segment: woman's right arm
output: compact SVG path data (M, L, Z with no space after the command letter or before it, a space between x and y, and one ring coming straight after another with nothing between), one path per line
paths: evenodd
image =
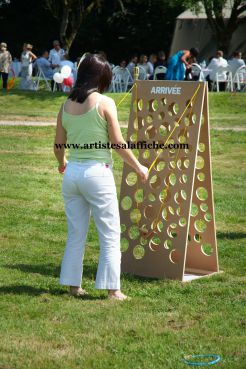
M187 60L190 56L190 51L188 50L183 50L183 55L181 57L181 61L187 66L185 67L189 67L189 64Z
M117 109L115 103L112 99L107 97L106 99L102 101L101 105L103 114L108 123L108 129L109 137L111 144L120 145L125 144L127 147L127 144L122 135L118 120ZM148 178L148 168L142 165L136 158L130 149L126 148L115 148L115 149L126 163L130 165L140 176L144 183Z

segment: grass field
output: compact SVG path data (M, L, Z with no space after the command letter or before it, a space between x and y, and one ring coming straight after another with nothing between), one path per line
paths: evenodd
M41 91L34 93L31 91L20 91L16 89L4 94L0 89L0 97L1 101L0 108L0 120L22 120L55 121L59 108L66 98L66 96L62 93L57 92L53 94L45 91ZM227 92L225 93L209 93L211 128L222 127L245 127L246 123L246 105L245 103L246 97L245 93L240 93L232 94ZM125 123L128 121L130 101L131 97L129 95L121 105L119 111L119 120ZM107 94L110 96L118 103L124 94Z
M93 220L90 225L86 249L83 285L91 295L83 301L68 296L65 288L59 285L60 264L65 246L67 229L61 193L61 177L57 172L57 165L52 152L54 127L12 127L0 126L1 174L0 182L1 210L1 255L0 276L1 312L0 369L184 369L188 367L180 361L183 355L213 353L222 355L222 362L215 367L223 369L245 369L245 307L243 303L245 296L245 253L246 231L245 206L246 182L245 164L246 158L246 132L220 131L211 130L213 174L217 233L220 267L225 273L185 284L175 281L153 280L122 275L122 290L133 298L123 303L106 300L106 293L93 289L99 251L98 239ZM49 117L54 118L64 96L42 93L38 95L13 91L7 96L1 95L0 114L8 117L12 115ZM241 126L245 122L246 110L241 93L234 96L213 94L210 98L212 125L229 126L232 122L227 116L233 117L233 126ZM121 179L122 162L114 152L115 165L114 170L118 193ZM129 100L120 113L121 121L127 120Z

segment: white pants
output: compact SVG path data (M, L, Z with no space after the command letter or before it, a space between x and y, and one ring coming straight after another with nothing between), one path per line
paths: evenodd
M120 222L119 211L116 188L111 164L98 163L94 160L83 162L69 162L65 171L62 186L62 192L64 200L68 226L68 236L64 255L61 268L60 281L61 285L77 286L81 286L83 270L83 262L86 240L91 212L99 235L100 251L100 255L96 278L95 288L100 289L120 289L120 266L121 262L120 239Z

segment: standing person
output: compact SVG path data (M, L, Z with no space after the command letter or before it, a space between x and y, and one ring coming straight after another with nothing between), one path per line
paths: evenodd
M32 48L34 47L30 44L26 44L26 42L23 46L23 51L21 54L21 72L20 89L33 89L32 76L33 67L32 62L37 59L36 55L32 53Z
M191 66L188 61L191 58L197 58L198 54L199 54L199 50L195 48L191 48L190 50L181 50L176 53L169 58L168 63L167 72L165 78L167 80L184 80L185 76L185 69L184 64L188 69L192 67Z
M49 55L49 60L53 66L54 67L58 70L55 70L58 71L61 62L64 58L65 53L64 49L61 48L60 43L58 40L54 40L53 43L53 49L50 50Z
M68 236L61 268L60 281L62 285L70 286L70 295L82 296L87 293L81 287L83 268L83 262L86 239L91 212L99 234L100 250L100 255L95 284L96 289L107 289L109 298L123 300L128 297L120 291L120 267L121 263L120 240L120 221L116 187L112 168L113 164L111 148L107 147L108 143L114 144L119 154L138 174L144 183L148 177L147 168L140 164L130 149L117 148L116 144L126 143L122 136L117 116L116 105L112 99L101 94L109 88L112 77L112 73L109 63L101 56L97 54L86 55L79 66L76 84L68 98L61 108L58 115L54 149L55 155L59 163L59 172L66 171L63 178L62 189L68 225ZM65 157L63 145L67 142L71 144L87 145L95 143L89 149L71 148L68 163ZM101 148L95 148L101 141ZM60 144L60 149L55 145Z
M7 49L7 44L3 42L0 45L0 78L2 78L3 84L3 89L7 89L7 85L8 77L10 66L12 62L12 57L10 53Z

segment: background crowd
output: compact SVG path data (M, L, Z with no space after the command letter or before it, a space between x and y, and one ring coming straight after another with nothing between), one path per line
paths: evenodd
M134 67L138 66L140 70L140 76L142 71L144 75L141 79L180 80L199 80L199 70L193 70L192 66L196 65L203 69L210 90L212 89L218 67L229 67L233 77L240 66L245 66L241 51L235 51L231 57L227 61L223 55L223 51L218 50L216 55L212 56L207 60L199 61L199 50L193 47L189 50L180 50L175 54L167 58L167 54L162 50L156 53L153 53L148 56L144 54L139 55L135 54L128 59L122 59L117 67L123 70L128 70L132 78L134 77ZM68 65L71 69L74 82L77 74L77 67L80 57L75 62L70 60L68 53L62 48L59 41L55 40L51 49L44 50L37 55L33 51L33 45L25 42L19 59L20 65L20 70L19 75L20 79L19 88L31 90L35 88L33 77L41 70L46 79L51 81L52 89L54 84L53 76L56 72L60 71L63 66ZM13 60L10 52L8 51L6 43L2 42L0 45L0 76L2 79L2 87L6 90L9 75ZM227 83L222 81L224 72L224 81L227 81L227 71L225 70L222 74L222 79L220 80L221 90L225 90ZM104 57L107 61L107 56L103 51L99 51ZM116 66L109 61L113 71ZM57 86L58 90L61 87Z

